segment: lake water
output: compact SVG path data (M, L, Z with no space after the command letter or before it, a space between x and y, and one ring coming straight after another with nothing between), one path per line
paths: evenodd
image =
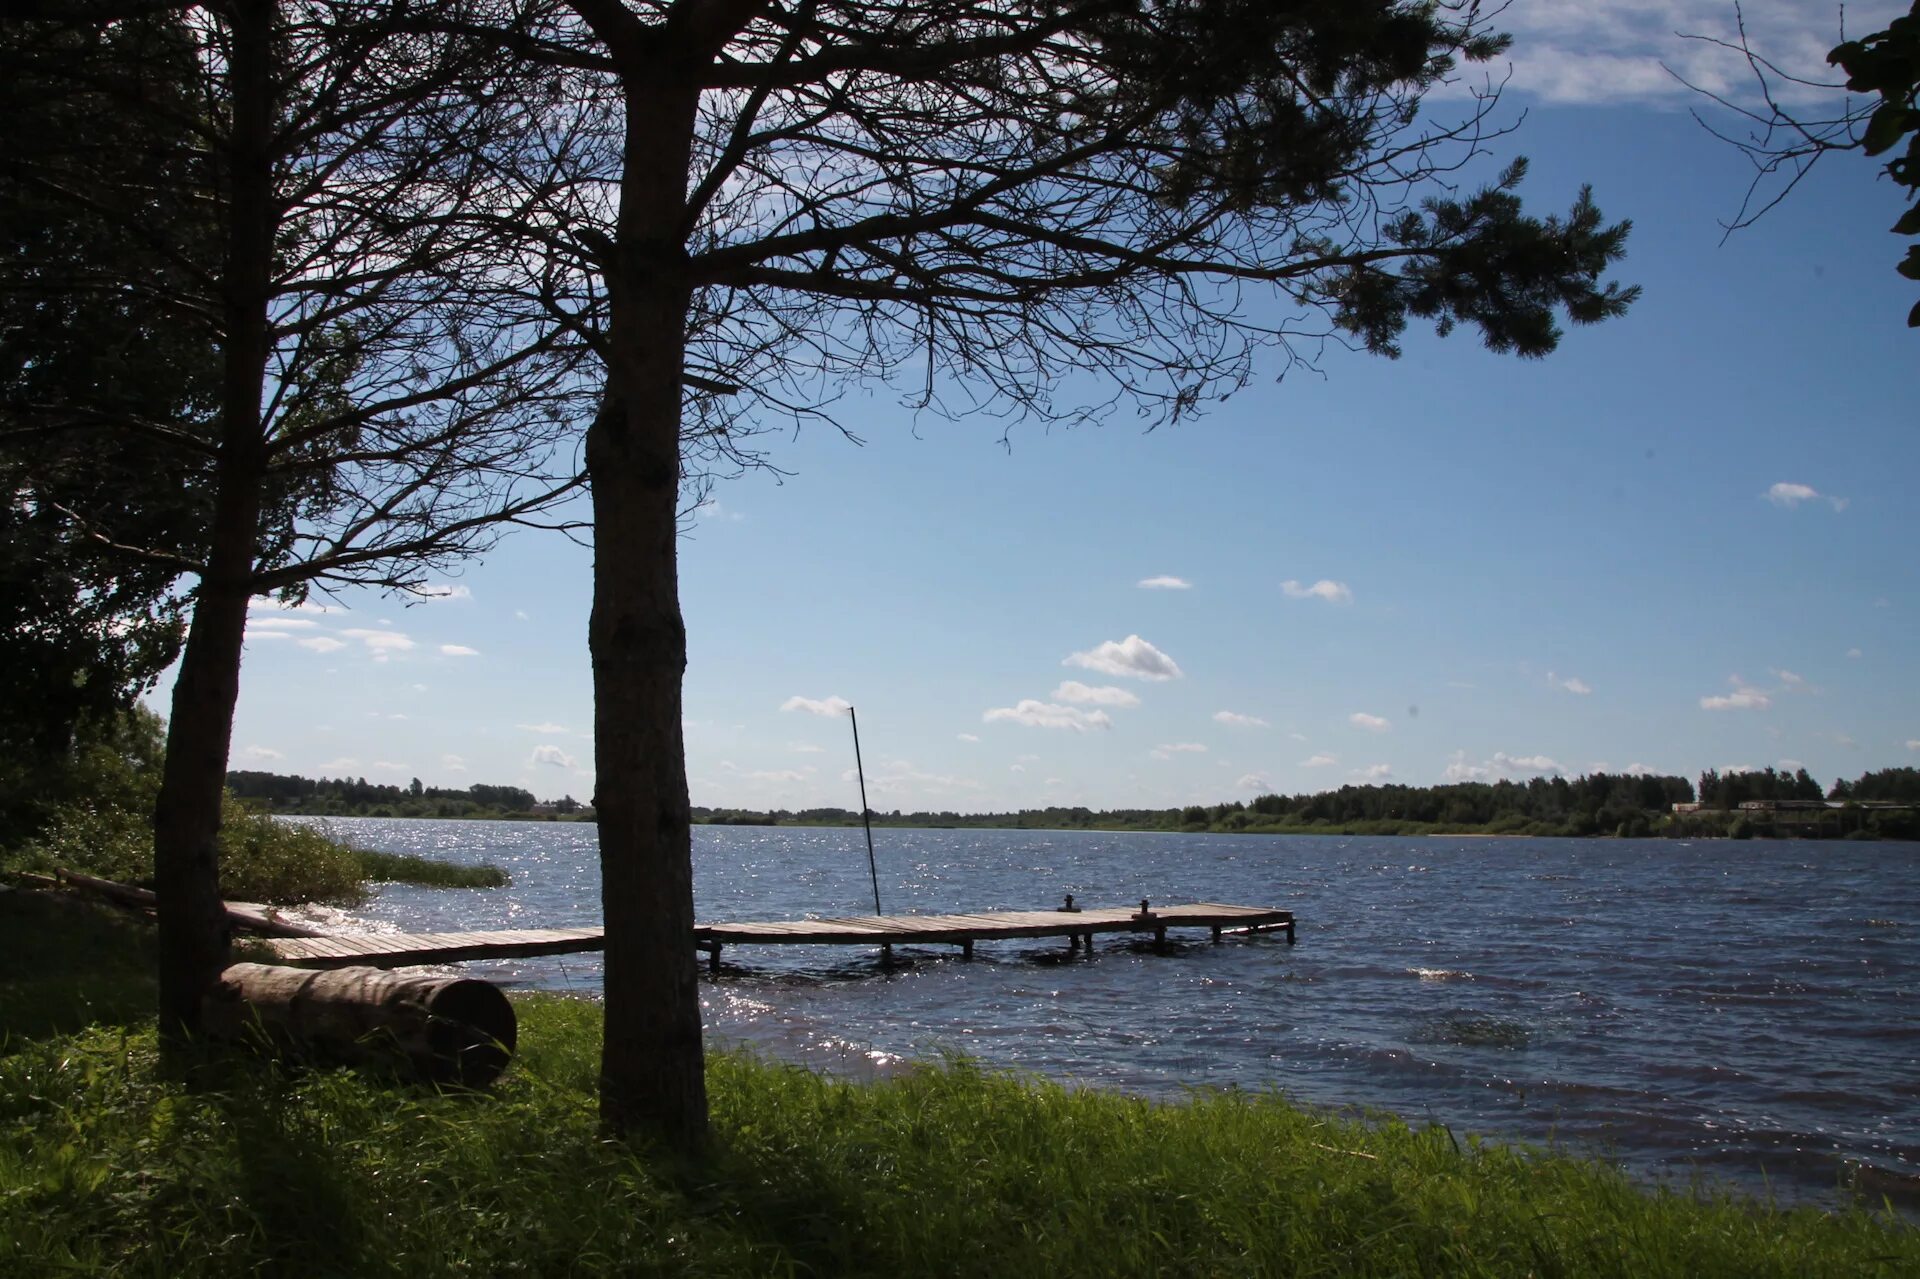
M952 947L897 950L910 963L883 973L872 950L837 947L734 947L722 975L701 978L708 1034L825 1069L877 1075L955 1049L986 1062L1082 1084L1173 1098L1196 1086L1276 1089L1304 1104L1381 1110L1470 1133L1601 1154L1648 1178L1704 1179L1787 1200L1832 1201L1843 1183L1912 1211L1920 1206L1920 844L1236 836L876 830L882 903L890 913L1053 907L1070 891L1086 906L1212 900L1292 908L1300 921L1297 946L1277 937L1175 946L1168 955L1104 937L1093 960L1065 962L1062 941L983 942L969 964ZM414 931L597 925L596 832L592 825L351 819L331 822L339 835L368 847L502 865L514 882L507 889L445 892L393 885L338 923ZM695 828L696 910L703 922L841 915L871 910L864 840L857 829ZM466 965L501 982L589 994L600 987L597 955Z

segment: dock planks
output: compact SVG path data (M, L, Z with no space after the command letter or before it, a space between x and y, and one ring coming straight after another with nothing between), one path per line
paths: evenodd
M1294 938L1293 912L1274 908L1207 902L1155 908L1145 915L1130 907L1059 910L996 911L943 915L864 915L796 920L696 924L695 942L717 969L723 947L745 944L784 945L958 945L969 958L977 941L1060 937L1090 949L1095 934L1149 935L1163 944L1170 928L1207 928L1216 942L1229 933L1284 931L1290 943ZM334 934L321 937L276 938L259 943L281 963L320 968L360 965L389 967L587 952L605 948L601 928L579 928L426 934Z

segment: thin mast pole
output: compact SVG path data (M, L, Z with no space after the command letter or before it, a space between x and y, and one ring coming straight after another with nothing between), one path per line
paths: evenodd
M856 754L856 768L859 779L863 824L865 831L872 886L875 915L883 914L877 883L877 868L871 831L870 810L864 783L864 774L858 737L857 716L851 704L848 710L853 729L853 736Z

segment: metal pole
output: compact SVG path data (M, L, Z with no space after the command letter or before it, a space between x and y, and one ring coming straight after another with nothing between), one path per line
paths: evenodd
M871 832L870 813L864 783L864 772L861 760L856 714L853 707L849 705L848 710L853 729L853 736L856 753L856 768L859 779L863 824L865 831L873 894L875 915L883 914L877 884L877 869Z

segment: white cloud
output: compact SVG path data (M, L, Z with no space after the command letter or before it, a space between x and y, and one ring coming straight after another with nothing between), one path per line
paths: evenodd
M315 629L321 624L310 618L268 614L248 617L246 629L249 636L253 636L256 631L285 631Z
M1351 775L1358 780L1369 782L1376 782L1392 778L1392 767L1384 762L1361 769L1352 770Z
M1720 0L1586 0L1510 6L1499 11L1498 25L1517 37L1510 54L1513 89L1550 102L1589 104L1637 103L1713 110L1687 84L1739 102L1755 97L1755 79L1738 51L1685 36L1696 35L1732 42L1738 39L1734 8ZM1832 81L1835 73L1825 62L1825 53L1840 39L1835 6L1749 3L1740 11L1753 49L1795 77L1816 83ZM1823 100L1818 90L1784 81L1775 91L1787 104ZM1885 20L1857 19L1849 9L1848 34L1855 36L1885 26ZM1481 69L1467 66L1466 83L1479 85ZM1487 68L1497 83L1505 66Z
M1057 701L1066 703L1103 705L1118 708L1132 708L1140 705L1140 698L1127 690L1112 686L1092 687L1077 681L1068 680L1061 683L1050 695Z
M1634 776L1655 776L1658 770L1639 762L1631 762L1623 769L1624 774Z
M568 768L574 767L575 759L556 745L544 744L534 748L529 758L529 763Z
M463 757L455 754L442 755L441 764L446 771L453 773L463 773L468 770Z
M784 712L801 711L821 716L837 716L851 709L851 703L837 695L821 700L795 695L786 700L779 709Z
M1792 671L1783 669L1769 668L1769 673L1781 682L1782 690L1788 692L1803 691L1809 691L1806 681L1802 676Z
M815 743L795 741L788 743L788 749L795 753L813 754L814 753L825 753L825 748Z
M1700 708L1715 711L1741 709L1765 710L1771 707L1771 698L1766 692L1748 685L1736 674L1729 679L1735 690L1731 695L1703 696L1699 699Z
M278 750L258 745L249 745L241 752L246 758L260 760L279 760L284 758L284 754Z
M320 653L331 653L348 647L345 642L328 636L316 636L298 640L299 646Z
M1356 712L1349 716L1349 722L1354 726L1370 732L1384 732L1389 730L1390 722L1385 718L1363 712Z
M463 584L451 584L441 583L427 585L414 592L419 599L430 601L469 600L473 597L470 588Z
M718 499L708 498L696 507L694 513L695 518L707 522L742 522L745 518L744 514L726 507Z
M1167 576L1163 575L1140 580L1137 584L1137 588L1153 590L1184 590L1191 589L1191 582L1175 576Z
M516 619L522 621L531 621L529 613L523 609L515 609L513 614Z
M1265 791L1272 790L1269 781L1259 774L1248 773L1241 776L1235 783L1235 789Z
M1781 482L1772 485L1763 497L1775 505L1787 509L1794 509L1803 502L1815 500L1824 500L1837 512L1845 511L1849 504L1849 499L1821 493L1808 484Z
M1847 650L1845 656L1850 659L1858 659L1862 657L1862 650L1858 647L1852 647Z
M1045 703L1035 699L1023 699L1012 707L990 709L983 714L983 722L1007 721L1032 727L1066 729L1083 732L1090 728L1111 728L1111 718L1103 711L1086 712L1072 706Z
M274 641L287 640L294 637L289 633L284 631L272 630L262 631L250 625L244 630L244 639L249 642L258 641Z
M516 728L526 731L542 734L563 734L569 732L566 726L551 722L544 722L537 724L516 724Z
M1300 763L1299 767L1314 768L1337 765L1339 757L1326 753L1317 753Z
M341 772L359 767L359 761L352 757L342 757L323 763L320 767L323 773L330 772Z
M1164 760L1169 759L1175 754L1188 753L1207 753L1208 748L1204 744L1194 743L1175 743L1171 744L1162 744L1150 753L1152 758Z
M1780 772L1791 773L1805 767L1804 761L1796 759L1784 758L1777 761L1775 766Z
M367 628L349 628L340 632L344 637L360 640L368 650L377 653L404 652L416 647L415 642L405 634L397 631Z
M439 646L439 651L442 655L456 657L467 657L480 655L478 650L469 646L454 644L443 644Z
M1303 586L1299 581L1290 579L1281 583L1281 590L1287 597L1297 599L1317 598L1332 603L1346 604L1353 602L1352 590L1344 583L1323 578L1308 586Z
M1905 744L1907 750L1911 752L1920 752L1920 739L1908 739Z
M1454 752L1447 767L1443 772L1443 779L1448 782L1485 781L1522 774L1556 774L1564 771L1560 763L1542 754L1516 756L1497 751L1491 759L1480 763L1469 762L1464 750Z
M1265 728L1271 726L1263 719L1253 716L1226 710L1214 712L1212 717L1215 722L1234 727L1242 727Z
M1107 675L1138 678L1151 681L1163 681L1181 678L1184 674L1173 659L1137 635L1129 635L1124 641L1106 641L1092 650L1070 654L1061 664L1091 669Z
M977 743L981 740L978 735L970 733L960 733L956 735L959 741L970 743Z
M1547 678L1550 685L1568 692L1579 695L1590 695L1593 689L1578 677L1568 677L1563 680L1550 671Z
M372 765L373 769L394 772L410 772L409 766L403 763L390 761L375 761Z
M922 796L937 796L954 792L972 792L982 789L981 783L971 778L929 773L918 768L908 760L879 760L868 774L869 791L875 795ZM847 769L840 776L844 782L854 782L857 776L855 770Z

